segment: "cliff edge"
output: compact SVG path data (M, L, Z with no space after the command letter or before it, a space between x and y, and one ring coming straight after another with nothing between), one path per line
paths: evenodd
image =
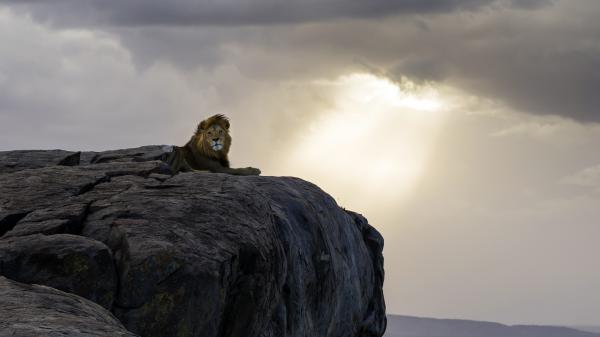
M173 175L163 161L171 148L160 146L147 146L141 148L100 152L36 151L0 151L0 336L127 336L160 337L164 336L241 337L379 337L384 334L386 323L383 293L383 237L360 215L340 208L331 197L313 184L291 177L245 177L199 172Z

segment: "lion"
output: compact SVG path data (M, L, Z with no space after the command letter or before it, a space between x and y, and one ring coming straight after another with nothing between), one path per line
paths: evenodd
M229 132L230 123L228 118L221 114L216 114L200 122L195 133L184 147L175 147L167 159L167 162L174 173L194 171L208 171L216 173L223 173L235 175L260 175L261 171L259 169L251 167L241 168L230 168L228 156L232 141L232 138Z

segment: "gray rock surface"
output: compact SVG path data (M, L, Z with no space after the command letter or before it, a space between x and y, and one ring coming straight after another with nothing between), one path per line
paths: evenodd
M95 303L72 294L67 293L45 286L22 284L0 276L0 337L62 337L66 336L77 337L134 337L137 336L127 331L113 315Z
M89 151L79 152L60 150L28 150L6 151L0 151L0 174L14 172L26 169L33 169L57 165L64 166L72 166L103 163L106 162L136 162L156 160L166 160L167 155L172 151L172 146L158 145L148 145L143 147L99 152Z
M75 152L60 150L22 150L18 151L6 151L0 152L0 173L8 173L26 169L32 169L57 165Z
M341 209L333 199L316 186L296 178L282 177L245 177L199 172L172 175L163 161L170 149L161 145L141 148L94 153L58 152L45 153L33 159L39 152L0 153L0 273L12 279L40 283L75 293L104 305L132 332L141 336L298 337L378 337L384 334L386 323L383 293L383 238L360 215ZM73 271L65 261L74 254L88 273Z

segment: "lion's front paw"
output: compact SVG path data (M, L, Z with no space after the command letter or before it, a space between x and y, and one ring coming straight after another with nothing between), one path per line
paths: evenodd
M261 170L257 168L249 167L243 169L243 174L246 175L259 175L261 174Z

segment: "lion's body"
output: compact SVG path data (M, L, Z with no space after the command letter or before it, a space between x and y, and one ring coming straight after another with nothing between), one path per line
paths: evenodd
M232 139L229 133L230 122L224 115L214 115L199 124L196 132L184 147L174 147L173 151L167 160L173 172L184 172L198 170L204 170L217 173L225 173L239 175L256 175L260 174L260 170L251 167L245 168L230 168L228 154L231 145Z
M190 140L184 147L174 147L173 151L168 160L168 163L174 172L184 172L198 170L205 170L212 171L211 168L215 166L221 166L225 168L229 168L229 161L225 158L219 158L209 157L199 152L193 144L193 140Z

